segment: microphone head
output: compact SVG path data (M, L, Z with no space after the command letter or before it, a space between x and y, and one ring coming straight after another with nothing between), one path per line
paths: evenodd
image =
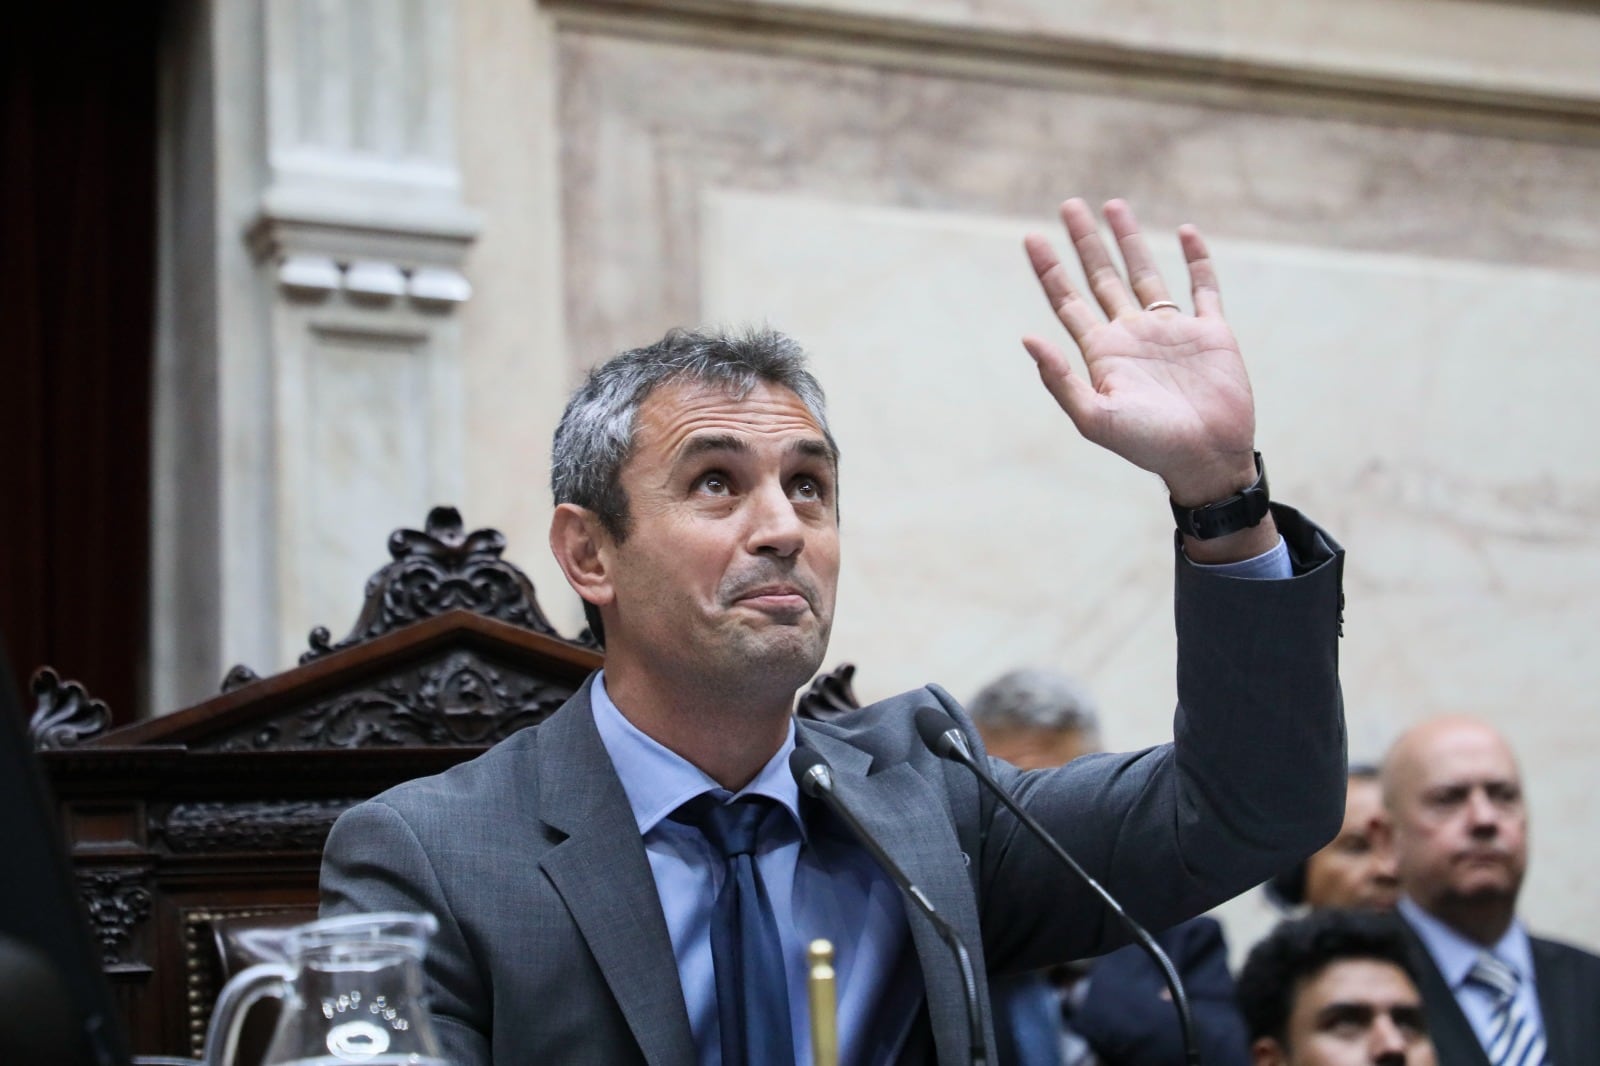
M914 724L923 743L935 754L942 758L952 758L965 753L967 748L966 742L955 723L944 711L931 706L922 706L914 713Z
M808 748L796 747L791 753L789 760L790 770L797 784L803 793L818 799L822 794L832 791L831 768L823 756Z

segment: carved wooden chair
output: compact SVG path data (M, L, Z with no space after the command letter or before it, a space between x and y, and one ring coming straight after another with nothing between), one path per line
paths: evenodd
M390 562L369 580L363 609L349 635L336 642L319 626L297 667L264 678L240 665L229 672L219 695L184 710L109 731L106 707L47 668L34 675L33 738L54 785L81 892L136 1055L199 1055L217 989L228 974L225 940L242 922L291 922L314 915L321 846L334 819L348 806L409 778L439 772L552 713L602 661L587 633L567 641L549 626L526 574L502 558L505 537L491 529L467 533L454 509L436 508L422 531L399 529L389 539Z

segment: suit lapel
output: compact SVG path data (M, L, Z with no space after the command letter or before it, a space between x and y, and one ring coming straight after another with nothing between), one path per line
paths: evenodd
M903 761L875 769L871 756L852 745L813 730L800 721L798 743L823 755L833 768L836 794L877 839L889 856L924 893L938 913L954 927L969 951L979 985L980 1005L987 1018L985 969L974 901L963 854L953 827L944 815L945 800L924 777ZM908 902L905 908L923 976L939 1061L966 1061L969 1055L964 989L956 959L931 923Z
M1431 1037L1439 1063L1451 1066L1491 1066L1475 1032L1423 942L1402 918L1400 923L1407 941L1420 992L1426 1009Z
M537 752L539 808L545 823L568 837L543 855L539 864L554 885L585 940L647 1061L658 1066L687 1066L697 1059L665 918L636 821L593 722L587 684L561 711L541 725Z
M1554 944L1530 937L1538 998L1548 1047L1548 1061L1559 1064L1580 1063L1594 1054L1593 1035L1583 1029L1595 1026L1594 1003L1574 1003L1572 994L1575 989L1582 987L1577 975L1570 971L1569 960Z

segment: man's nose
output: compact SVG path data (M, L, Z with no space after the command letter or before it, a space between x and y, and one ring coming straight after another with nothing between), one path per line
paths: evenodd
M800 552L805 542L805 526L783 484L774 482L763 486L750 496L750 526L747 547L751 553L772 555L782 558L792 557Z
M1391 887L1398 884L1398 866L1393 848L1380 848L1373 851L1371 858L1371 876L1375 882L1386 887Z
M1404 1066L1407 1054L1407 1036L1386 1012L1376 1016L1369 1035L1370 1060L1373 1066Z
M1475 788L1470 794L1468 800L1468 811L1474 833L1481 835L1493 835L1499 829L1500 811L1484 789Z
M1367 836L1370 849L1370 867L1372 880L1385 887L1398 886L1398 866L1391 827L1385 818L1379 816L1372 819L1368 827Z

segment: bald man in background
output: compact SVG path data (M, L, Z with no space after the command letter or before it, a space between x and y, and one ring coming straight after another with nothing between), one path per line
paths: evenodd
M1527 862L1527 816L1519 768L1507 741L1486 722L1452 715L1429 720L1403 734L1385 759L1382 778L1384 800L1392 822L1402 895L1398 910L1406 924L1439 1061L1456 1066L1571 1066L1600 1060L1600 958L1572 946L1530 936L1515 912Z

